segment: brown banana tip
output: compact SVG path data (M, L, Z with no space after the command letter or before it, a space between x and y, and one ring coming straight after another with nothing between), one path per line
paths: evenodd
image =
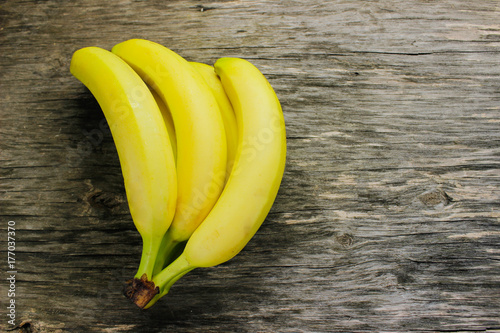
M130 300L140 308L143 309L159 292L159 287L155 287L154 281L148 281L146 274L143 274L140 279L136 278L126 281L123 291L123 294Z

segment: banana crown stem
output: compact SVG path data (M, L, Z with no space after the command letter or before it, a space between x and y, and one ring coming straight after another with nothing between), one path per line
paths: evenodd
M178 279L174 279L181 274L181 276L185 274L196 267L191 264L187 259L185 253L182 253L179 257L157 275L153 277L153 281L155 285L160 288L160 293L167 289Z
M153 278L153 273L156 260L159 248L161 243L161 239L156 238L150 239L146 237L143 237L143 246L140 263L138 270L134 278L141 278L144 274L149 279Z
M156 261L153 272L153 276L157 275L165 266L175 259L174 254L175 256L174 250L179 243L179 242L171 237L171 232L167 231L162 240L156 259Z

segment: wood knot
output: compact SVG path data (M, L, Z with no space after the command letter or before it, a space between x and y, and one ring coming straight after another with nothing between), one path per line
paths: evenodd
M103 208L112 209L117 206L121 203L117 201L115 196L108 193L106 193L100 190L96 190L88 194L87 199L87 200L91 206Z
M445 206L454 200L447 194L447 193L440 189L436 189L420 194L418 198L424 205L429 206L436 206L441 204L441 205Z
M113 213L120 211L121 206L123 203L123 199L115 194L104 192L98 189L94 189L85 195L85 200L89 206L98 211L104 212Z
M351 235L346 233L338 236L336 236L336 239L343 247L348 248L346 247L351 247L354 242L354 237Z
M33 333L32 325L30 321L24 321L22 322L11 330L8 331L19 330L18 333Z

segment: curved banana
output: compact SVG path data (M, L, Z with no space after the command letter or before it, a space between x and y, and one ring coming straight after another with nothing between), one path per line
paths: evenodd
M225 182L228 179L233 165L237 147L237 125L235 115L231 104L213 67L206 64L194 62L189 62L193 67L203 78L212 92L220 109L226 135L227 155L227 164ZM193 220L188 229L185 226L183 235L176 235L176 223L174 223L172 229L167 231L158 256L157 264L155 267L154 274L158 273L179 254L183 244L189 237L199 224L200 220ZM172 145L174 149L174 157L176 154L176 144L174 124L168 109L157 93L152 90L154 96L162 112L169 134L174 134L171 138Z
M87 47L74 52L69 71L88 88L97 100L105 115L113 137L119 157L130 211L136 227L142 236L143 248L140 265L136 277L146 283L151 278L157 252L164 234L170 225L176 208L177 186L176 170L170 140L159 109L147 86L137 74L121 59L107 50L95 47Z
M212 92L216 100L220 110L226 135L227 155L227 161L225 182L228 179L233 165L236 152L238 139L236 118L231 104L223 88L219 78L215 73L214 67L206 64L195 62L189 62L193 67L203 78ZM175 233L175 223L173 229L168 231L161 246L156 267L155 265L154 274L158 273L178 255L180 250L182 250L182 246L199 224L200 221L195 220L191 225L190 230L181 235L170 235ZM171 115L167 107L156 92L151 90L162 112L170 137L175 157L176 153L176 148L175 129Z
M227 159L226 182L229 177L231 170L233 166L238 144L238 135L236 119L233 108L215 71L214 67L206 64L195 62L190 62L191 65L198 71L210 88L216 99L220 109L225 129L227 146Z
M155 272L161 270L176 246L187 239L208 214L219 197L224 185L227 161L227 150L225 132L221 114L216 100L209 88L200 75L187 61L174 52L159 44L147 40L133 39L115 45L111 51L128 63L158 94L170 110L174 122L177 141L177 163L178 197L176 212L172 223L164 238L157 259Z
M277 194L285 168L286 152L286 140L284 120L280 104L271 86L259 70L246 60L235 58L221 58L215 64L216 73L220 76L222 84L234 108L238 122L240 144L238 148L232 172L222 194L210 213L189 239L182 254L161 272L153 277L153 283L160 288L160 292L144 308L152 306L156 301L167 293L171 285L189 271L197 267L206 267L218 265L230 259L240 252L257 231L271 208Z

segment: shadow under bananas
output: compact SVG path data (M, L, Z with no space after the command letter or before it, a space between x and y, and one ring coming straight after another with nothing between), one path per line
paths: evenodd
M313 229L310 225L322 217L322 206L317 199L314 186L319 182L316 174L300 164L295 152L305 148L300 145L308 145L299 139L288 138L288 158L284 176L278 195L266 220L248 245L235 257L226 263L215 267L195 269L175 283L170 292L150 309L141 311L121 294L119 280L112 283L118 290L109 291L109 296L99 294L94 303L97 309L107 303L120 304L120 315L110 318L105 312L100 314L93 308L87 309L97 320L105 318L110 325L126 324L133 325L136 332L164 332L173 327L188 328L192 325L200 325L215 318L227 330L241 331L241 316L249 318L248 331L271 323L277 318L272 314L290 306L298 272L297 267L308 264L303 262L306 253L310 253L309 242L322 237L331 237L334 231ZM140 236L136 231L128 212L118 156L103 114L93 97L84 93L72 103L78 114L73 125L77 144L72 147L79 155L68 161L70 167L77 168L80 180L88 186L87 192L80 195L82 199L82 210L94 220L98 220L99 229L103 229L107 233L124 233L118 240L122 244L113 244L116 253L121 252L121 259L105 268L111 272L119 272L124 281L134 275L141 248Z
M231 260L216 267L195 269L175 283L169 293L148 310L148 316L157 326L158 331L154 331L150 321L148 328L151 332L160 332L168 327L182 325L199 325L208 320L216 319L227 330L231 330L231 325L235 324L234 331L242 331L240 317L246 317L249 322L248 330L257 329L267 322L271 324L276 318L269 309L275 307L277 312L293 298L286 294L294 292L294 287L289 277L296 274L295 266L289 263L300 261L306 251L310 251L307 246L308 240L319 237L309 225L311 220L317 218L318 212L322 208L315 204L314 183L313 177L302 167L287 162L284 178L272 209L258 232L241 252ZM291 148L288 154L294 154Z

